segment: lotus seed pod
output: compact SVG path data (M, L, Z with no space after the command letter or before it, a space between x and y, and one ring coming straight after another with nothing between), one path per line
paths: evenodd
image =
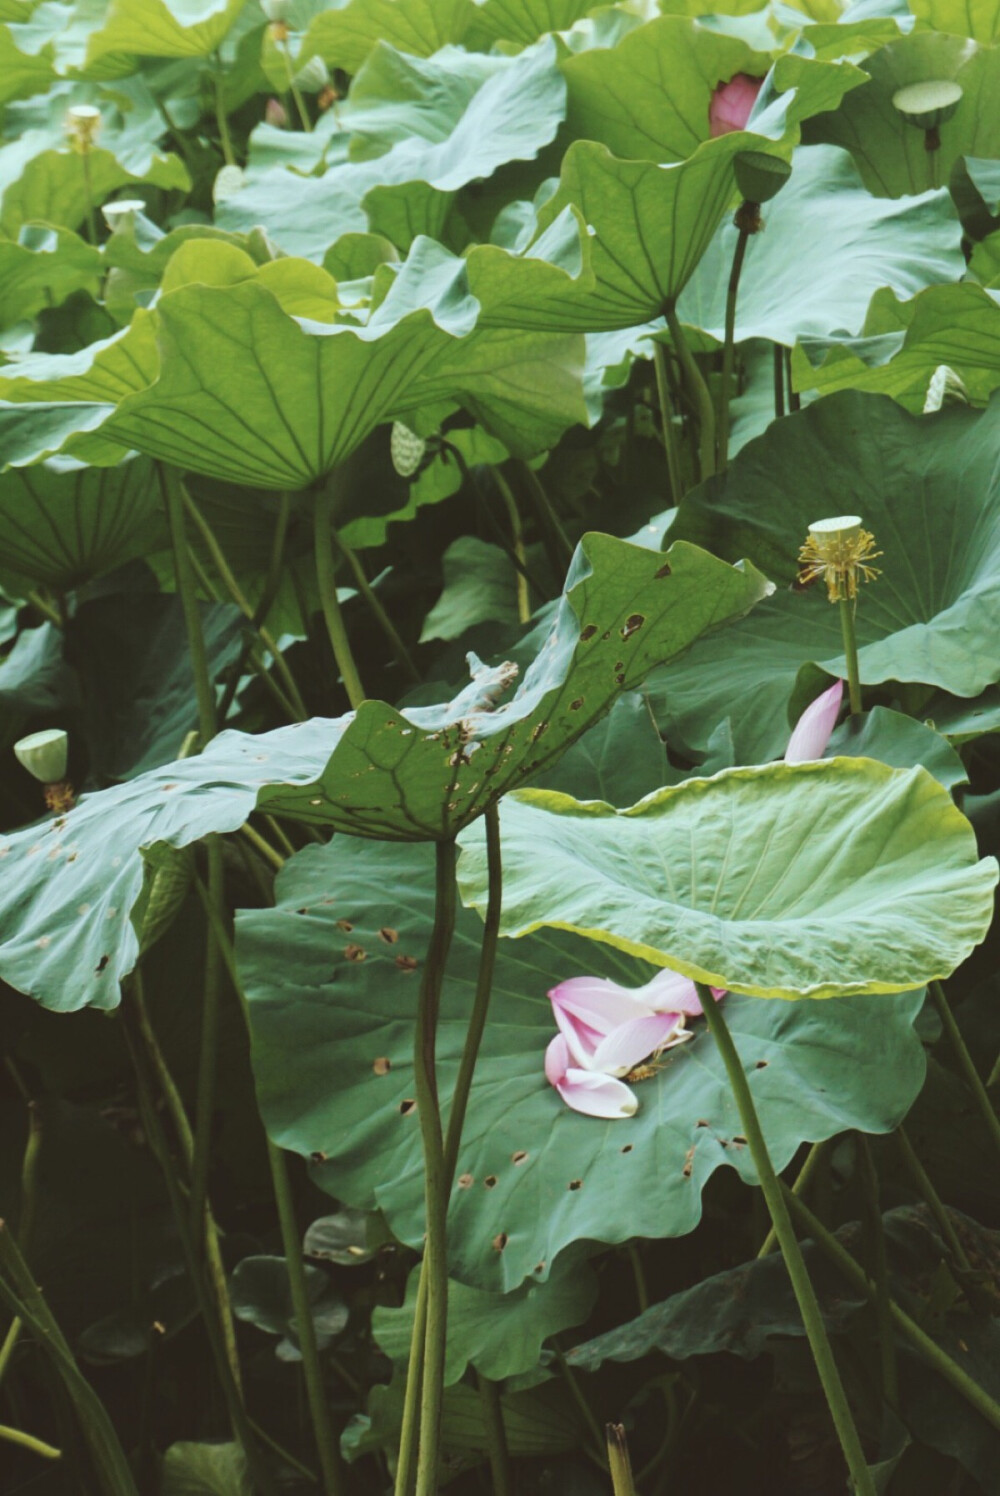
M925 82L910 85L895 91L892 101L893 106L908 123L925 131L934 131L954 117L964 92L960 85L952 80L929 80Z
M393 465L398 475L404 478L412 477L420 466L427 448L426 441L400 422L394 422L391 429L390 452Z
M107 203L102 206L102 214L109 229L112 233L126 229L133 223L136 216L143 213L146 205L143 199L122 199Z
M971 402L968 391L961 377L949 366L942 364L935 369L929 382L927 394L923 408L923 413L932 413L940 410L947 405L960 404L969 405Z
M235 165L225 165L218 171L213 184L213 202L218 204L233 197L241 191L245 181L245 173L241 168Z
M734 159L734 173L739 190L746 201L759 204L769 201L779 192L789 179L792 169L789 163L775 156L756 151L746 151L738 154Z
M68 758L68 734L62 729L48 729L28 735L14 743L14 752L17 760L35 779L44 784L54 784L65 780Z
M295 75L294 81L297 86L305 92L318 94L328 87L330 80L330 75L326 64L320 56L314 55Z
M874 536L864 528L860 516L842 515L810 524L807 538L799 553L800 568L799 581L803 586L822 578L826 583L829 601L834 602L857 597L859 584L875 580L881 572L870 563L883 553L875 549Z
M89 151L97 141L102 122L100 110L94 106L82 104L72 106L68 109L65 119L65 129L73 148L82 153Z
M852 515L845 515L819 521L809 525L809 534L820 544L841 542L846 543L852 541L861 533L862 521L860 517Z

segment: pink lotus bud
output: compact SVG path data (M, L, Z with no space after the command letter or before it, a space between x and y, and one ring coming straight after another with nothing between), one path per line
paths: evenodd
M273 97L268 99L265 108L265 119L266 123L276 128L286 128L288 121L287 111L279 99Z
M823 758L842 705L844 683L839 678L834 684L811 702L799 718L790 737L784 758L785 763L795 764Z
M764 80L739 72L726 83L719 84L713 93L709 108L710 137L714 138L745 128Z

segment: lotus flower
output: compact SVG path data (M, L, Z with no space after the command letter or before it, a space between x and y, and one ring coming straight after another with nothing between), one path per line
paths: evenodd
M744 129L746 125L764 80L740 72L727 82L718 85L713 93L709 108L709 122L711 138Z
M823 757L842 705L844 682L840 679L815 699L800 716L790 737L784 758L784 762L794 764L818 759Z
M633 1115L638 1106L635 1096L623 1082L640 1063L694 1037L685 1026L685 1017L699 1015L702 1008L693 981L666 969L642 987L630 990L608 979L589 976L567 979L548 993L560 1032L548 1046L545 1062L546 1076L569 1107L589 1115L613 1118ZM718 999L722 990L712 989Z

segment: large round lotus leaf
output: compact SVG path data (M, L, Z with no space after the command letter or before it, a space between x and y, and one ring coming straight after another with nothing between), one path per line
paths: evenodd
M976 283L968 281L930 286L907 303L895 303L887 293L875 293L860 338L837 337L805 339L793 350L792 374L795 388L825 394L852 389L888 395L914 413L922 412L934 373L944 364L960 377L970 402L985 404L1000 383L1000 309L993 295Z
M1 839L0 921L10 933L0 945L0 976L55 1008L117 1005L119 979L134 966L137 944L130 917L141 892L144 870L141 849L160 841L181 848L211 833L235 832L255 808L364 836L394 840L435 839L452 834L510 788L553 761L607 712L618 695L639 685L651 668L683 651L703 630L745 613L769 587L754 568L734 568L689 545L674 546L666 555L595 533L584 538L538 653L513 698L502 701L517 672L509 663L488 669L473 657L474 679L453 701L401 711L373 699L338 720L318 719L258 735L224 731L201 753L83 798L68 814Z
M345 4L333 9L326 8L314 16L303 40L300 60L319 53L331 65L355 75L380 41L415 57L430 57L447 44L461 42L475 11L469 0L350 0ZM532 41L541 33L537 31L528 39Z
M452 1277L491 1290L508 1290L548 1274L558 1253L576 1240L616 1241L687 1234L701 1219L701 1190L718 1167L729 1164L751 1183L756 1180L721 1059L699 1021L695 1039L665 1055L663 1070L635 1088L640 1108L633 1118L608 1123L569 1110L543 1076L543 1055L556 1029L546 991L565 978L591 973L636 987L653 975L651 968L611 947L558 931L541 931L522 940L500 941L491 1009L470 1101L449 1214ZM306 1156L325 1155L314 1176L333 1196L362 1208L381 1207L396 1235L418 1248L425 1230L421 1142L414 1106L413 1044L418 985L433 914L434 854L428 846L392 847L336 837L327 847L308 847L287 864L277 883L277 908L239 912L236 935L241 975L249 997L258 1101L273 1140ZM922 998L913 994L794 1004L727 998L726 1014L747 1068L774 1161L784 1168L800 1145L854 1127L870 1132L890 1131L903 1118L924 1081L924 1054L913 1026ZM445 1108L452 1091L473 999L483 924L474 912L460 908L444 989L438 1038L439 1080Z
M548 791L521 791L501 804L505 893L501 932L517 937L546 926L577 931L714 986L765 997L819 998L848 993L894 993L949 975L986 935L999 871L994 858L978 861L974 830L941 785L923 768L896 770L869 759L840 759L729 770L656 792L626 811ZM485 851L481 826L463 832L459 882L465 902L482 909L485 902Z
M857 513L876 538L881 576L861 588L856 613L862 683L921 682L970 698L1000 678L1000 656L993 644L1000 630L1000 477L995 460L1000 433L1000 401L982 413L954 407L929 417L914 418L883 397L844 392L780 421L741 451L724 476L702 485L683 503L671 534L710 544L720 554L748 555L780 585L739 631L704 641L657 679L664 689L664 727L692 750L701 751L717 723L729 715L743 762L783 753L788 729L787 707L799 669L812 661L832 675L845 675L839 616L821 583L802 591L790 590L798 569L797 552L812 521L844 513ZM738 684L734 690L733 657L739 660Z
M811 142L824 141L844 146L852 152L867 187L876 194L893 196L917 193L946 184L951 167L960 156L997 157L1000 153L1000 116L992 103L1000 89L1000 49L979 47L960 36L917 31L885 46L860 65L872 81L848 93L834 112L818 116L806 124L803 135ZM932 80L955 80L962 89L962 98L954 115L940 126L940 149L927 151L924 131L907 122L893 104L893 95L905 86Z
M758 336L791 345L799 338L862 328L872 295L886 285L906 299L934 282L956 280L964 271L959 229L947 190L898 202L874 197L865 189L849 153L833 147L817 146L796 150L791 178L765 210L766 231L750 238L739 287L736 328L739 341ZM726 291L738 233L731 220L720 227L678 303L679 319L720 339L724 336Z
M59 592L67 592L134 558L144 556L167 543L152 462L139 457L112 468L90 468L58 461L30 469L10 469L0 477L0 573L12 587L45 585Z

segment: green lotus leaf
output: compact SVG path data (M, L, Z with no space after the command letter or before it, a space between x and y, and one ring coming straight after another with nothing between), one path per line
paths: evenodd
M470 628L483 622L496 622L516 628L519 619L517 574L507 554L498 546L472 535L462 535L452 542L442 557L443 591L426 616L419 642L457 639Z
M185 165L177 155L140 152L147 159L130 164L109 149L95 148L89 155L91 194L87 190L79 155L67 148L50 148L48 131L43 133L43 149L38 149L39 142L32 131L0 152L0 231L15 240L23 224L36 222L76 230L85 220L92 199L96 205L106 200L116 188L144 183L167 190L189 191L192 183Z
M566 31L583 17L600 7L601 0L477 0L476 9L465 38L466 45L488 49L499 41L527 47L545 33Z
M303 40L300 56L303 61L318 53L332 66L355 75L380 42L417 57L429 57L448 44L461 42L476 10L470 0L352 0L339 8L324 10L312 20Z
M450 46L431 59L405 55L383 44L372 55L351 87L350 97L339 109L344 134L331 141L325 173L304 178L294 162L250 170L245 188L221 205L216 219L223 227L245 231L259 223L288 251L319 259L343 232L371 229L405 248L419 232L439 235L454 194L471 182L489 179L500 168L515 161L531 161L554 139L564 117L566 88L557 66L554 40L546 39L517 56L480 56ZM344 150L349 137L349 159L335 159Z
M970 399L983 404L1000 384L1000 310L995 299L981 287L968 280L959 284L931 286L897 309L904 329L857 339L806 340L793 351L793 377L796 388L829 394L839 390L853 389L888 395L911 411L922 411L932 375L943 363L960 375ZM885 302L875 296L867 321L870 325L885 308Z
M884 47L860 64L871 82L847 94L835 111L812 119L805 127L804 139L842 145L852 152L867 188L875 194L895 197L926 191L944 184L953 165L960 156L995 157L1000 154L1000 120L989 104L1000 88L1000 49L979 47L959 36L917 31ZM891 102L898 89L930 79L956 81L964 91L955 115L940 126L940 149L927 150L924 131L908 123Z
M83 67L87 76L94 78L114 78L133 71L135 57L205 59L215 52L233 25L246 0L111 0L103 26L91 32Z
M755 51L741 40L707 28L687 16L664 15L632 30L612 48L598 48L567 57L561 65L568 89L567 127L575 137L602 143L618 157L664 163L684 161L710 136L709 109L715 87L740 73L763 79L771 67L771 56Z
M284 1257L257 1255L242 1258L232 1274L229 1285L229 1296L234 1316L266 1333L284 1337L277 1350L281 1360L299 1360L293 1303L287 1264ZM334 1288L326 1272L312 1264L304 1264L305 1287L318 1344L322 1350L346 1328L349 1316L348 1306Z
M609 1123L570 1111L543 1077L544 1050L556 1030L547 992L559 981L586 973L637 986L653 975L650 967L605 944L550 930L500 943L490 1012L470 1099L450 1209L450 1257L452 1278L497 1293L560 1271L559 1254L574 1241L676 1236L693 1231L701 1215L701 1191L717 1169L728 1164L750 1183L756 1179L720 1058L699 1021L694 1039L667 1054L663 1069L635 1089L640 1108L633 1118ZM324 1154L313 1178L331 1194L360 1206L382 1208L395 1235L419 1248L424 1230L421 1142L412 1104L415 994L433 916L434 857L428 847L396 847L338 839L295 855L277 879L277 907L238 913L236 951L249 1002L258 1102L273 1140L301 1154ZM926 1061L914 1026L922 995L910 993L874 1002L848 997L836 1003L768 1003L740 996L726 999L727 1016L751 1079L775 1165L784 1168L800 1145L854 1126L873 1133L891 1130L905 1114L922 1085ZM478 968L483 923L474 912L460 908L444 986L437 1047L442 1104L447 1107L464 1041ZM511 847L514 897L522 874L516 842ZM572 871L573 885L592 874L587 858ZM535 843L534 859L548 861L548 844Z
M237 1443L214 1444L179 1441L168 1448L163 1457L162 1496L251 1496L252 1488L244 1454Z
M993 0L908 0L907 7L917 19L918 27L959 37L967 37L979 43L988 45L1000 40L1000 15Z
M507 664L488 671L473 659L474 680L453 702L401 712L376 700L337 720L318 719L257 736L225 731L198 757L184 759L89 796L59 819L12 833L0 847L5 866L0 916L17 911L8 940L0 946L0 976L54 1008L115 1007L118 981L134 965L137 941L129 919L142 885L142 848L160 842L183 847L213 832L234 832L255 808L361 835L399 841L441 838L457 830L508 790L551 762L606 713L620 691L634 689L652 667L683 651L701 632L751 608L769 585L753 568L733 568L686 544L676 546L665 556L595 533L584 538L540 651L511 702L497 705L516 672Z
M660 725L680 744L701 752L716 724L730 716L741 761L755 762L783 753L788 734L788 705L799 670L810 661L832 675L846 674L838 610L828 603L823 585L794 591L798 550L813 520L855 510L877 539L881 577L861 590L856 614L861 680L867 684L895 681L919 682L971 699L1000 678L1000 664L990 642L1000 623L1000 489L995 464L1000 401L982 413L954 407L930 417L913 418L885 398L845 393L829 397L776 424L740 452L724 476L700 487L682 506L670 535L705 542L723 555L748 555L780 585L741 628L699 643L652 684L666 693ZM739 653L740 691L733 692L732 661Z
M16 322L31 320L43 307L58 305L74 292L83 289L96 290L102 264L99 251L71 232L38 228L22 229L19 241L0 239L0 330Z
M341 463L379 423L423 405L460 400L514 452L527 456L554 444L566 427L587 418L579 378L584 349L579 337L476 327L479 304L468 293L462 262L425 239L397 273L388 272L379 303L363 326L352 316L336 323L336 283L312 263L286 259L258 266L233 244L200 242L182 246L171 259L155 312L138 312L126 331L70 356L38 355L20 362L15 373L0 379L0 401L24 403L22 412L0 409L0 429L6 428L9 462L21 464L53 450L50 426L36 430L37 405L52 406L48 414L67 451L78 450L64 431L100 432L102 438L210 476L278 490L303 488Z
M501 1381L535 1370L540 1361L543 1341L586 1320L596 1297L597 1281L581 1259L581 1253L569 1251L556 1260L550 1276L543 1281L530 1281L506 1295L450 1280L448 1287L448 1331L444 1385L455 1385L470 1365L493 1381ZM419 1277L417 1268L408 1279L405 1303L399 1309L375 1308L372 1320L372 1335L383 1353L399 1364L408 1361Z
M25 52L16 44L15 35L7 24L0 24L0 107L16 99L26 98L46 90L54 79L54 53L51 45L42 47L38 52Z
M650 321L681 293L708 247L736 193L731 161L740 150L757 149L786 155L789 148L767 137L735 132L702 144L688 160L672 166L617 159L603 145L586 141L574 142L564 156L559 188L538 214L539 229L546 231L569 205L577 211L590 230L586 253L595 283L592 291L565 278L565 284L532 287L526 316L533 326L586 328L590 332L628 328ZM507 316L515 317L513 295L508 306L486 299L487 315L499 323Z
M565 1386L553 1381L528 1389L500 1394L500 1407L508 1453L515 1458L550 1458L557 1453L577 1453L585 1437L582 1413ZM443 1459L450 1473L466 1471L484 1463L490 1445L480 1393L470 1385L460 1384L446 1388L443 1399L441 1433ZM354 1416L340 1439L344 1457L349 1463L377 1450L396 1451L399 1445L405 1385L398 1376L388 1385L373 1386L367 1400L367 1414Z
M1000 228L1000 162L964 156L956 162L951 171L948 184L965 234L971 241L978 241Z
M0 479L0 575L9 591L45 585L60 593L67 592L98 576L167 543L151 464L145 458L122 462L114 468L89 468L65 459L30 469L9 469Z
M817 998L854 993L900 992L949 975L987 934L999 872L995 859L977 860L974 832L942 786L924 769L896 770L871 760L841 758L819 762L734 769L656 792L625 812L548 791L521 790L500 808L504 853L504 906L500 932L520 936L545 926L573 930L711 985L762 997ZM482 909L485 902L485 855L481 836L472 828L462 834L459 882L465 902Z
M750 238L740 282L736 328L739 340L758 336L792 346L798 338L861 330L873 293L888 286L900 297L908 298L937 281L956 281L966 268L949 194L943 190L900 201L873 197L864 187L849 154L833 147L813 146L796 150L791 179L765 210L766 231ZM738 232L733 223L725 223L717 232L678 302L678 317L721 341L724 335L726 290Z

